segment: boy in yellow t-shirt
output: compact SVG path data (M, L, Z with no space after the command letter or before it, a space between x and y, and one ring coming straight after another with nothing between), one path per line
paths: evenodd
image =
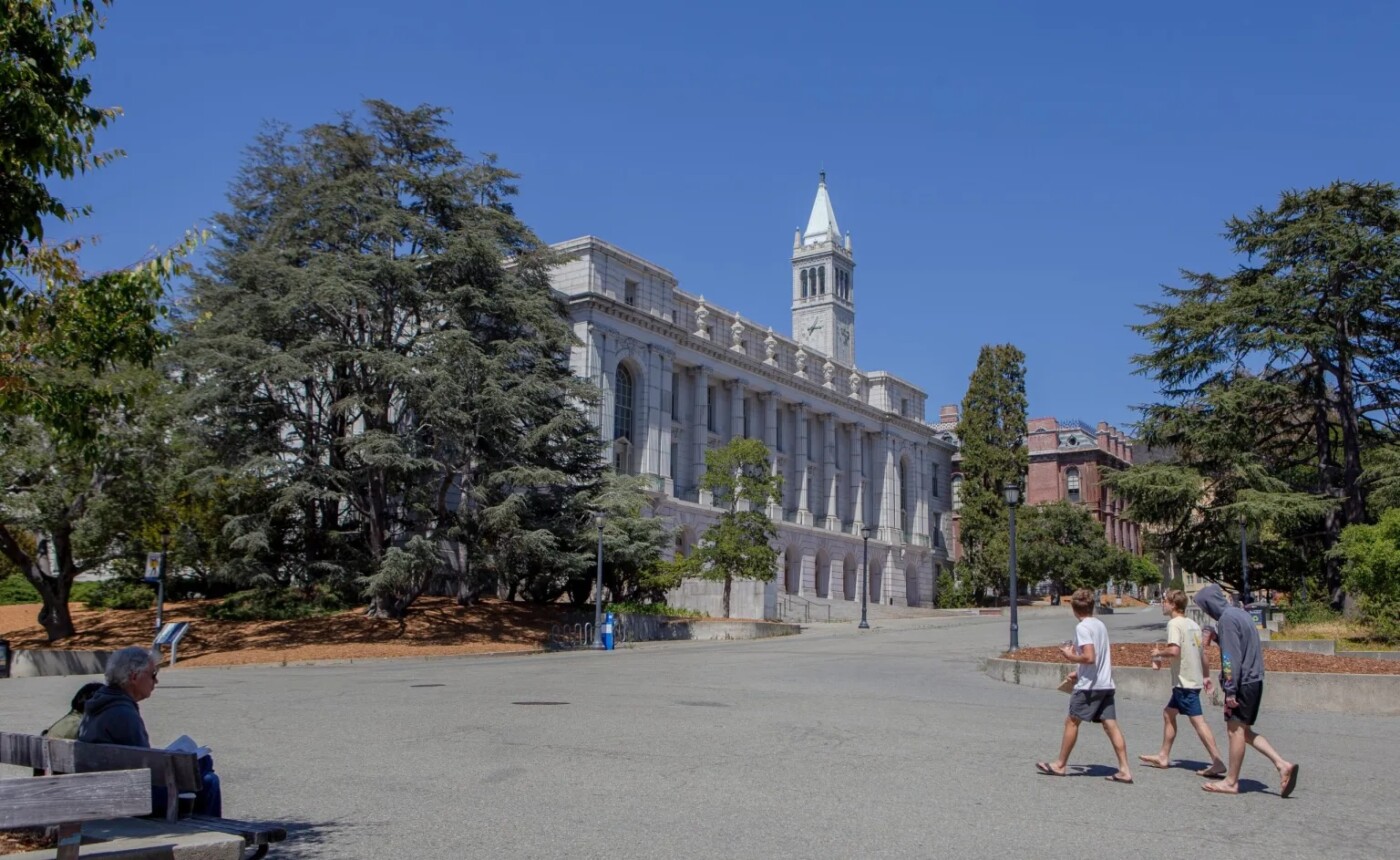
M1200 693L1203 687L1208 691L1212 682L1204 661L1201 627L1185 615L1187 596L1180 590L1170 590L1163 596L1163 614L1169 615L1167 645L1163 648L1153 648L1152 658L1169 658L1172 683L1172 695L1163 712L1164 732L1161 750L1157 755L1139 755L1140 761L1152 767L1165 768L1170 764L1170 752L1176 736L1176 721L1179 714L1186 715L1211 758L1210 766L1198 772L1202 777L1217 778L1225 776L1227 769L1220 755L1211 730L1203 715L1200 703ZM1153 659L1153 669L1159 669L1161 664L1159 659Z

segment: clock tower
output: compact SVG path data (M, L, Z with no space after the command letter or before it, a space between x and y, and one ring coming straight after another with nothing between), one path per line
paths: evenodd
M853 278L854 263L850 235L841 236L828 191L823 170L806 230L795 233L792 260L792 337L808 351L820 354L846 366L854 366L854 323Z

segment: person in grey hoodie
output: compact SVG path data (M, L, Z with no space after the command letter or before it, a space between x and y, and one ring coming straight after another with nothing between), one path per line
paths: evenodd
M1201 590L1195 597L1195 603L1215 621L1221 654L1220 687L1225 699L1225 715L1228 739L1228 772L1222 781L1206 783L1202 788L1213 793L1238 794L1238 782L1247 744L1269 758L1279 773L1281 783L1280 796L1288 798L1297 786L1299 766L1282 758L1264 737L1254 731L1262 701L1264 669L1259 635L1251 616L1241 608L1231 605L1219 585L1212 584Z

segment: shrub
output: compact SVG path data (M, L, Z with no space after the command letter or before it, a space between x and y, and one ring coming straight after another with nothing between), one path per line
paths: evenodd
M115 578L93 583L84 583L89 586L82 601L91 609L147 609L153 607L156 597L156 592L153 586L134 580Z
M672 607L663 602L650 603L628 602L607 603L604 608L606 612L691 618L705 618L709 617L707 613L678 607Z
M22 575L15 573L0 579L0 605L6 605L39 603L41 599L37 591Z
M1284 612L1287 622L1292 625L1323 623L1335 621L1341 619L1341 613L1334 610L1325 602L1306 600L1298 600L1290 603Z
M206 616L213 619L235 621L290 620L337 612L346 608L342 600L331 590L321 585L308 589L259 588L238 592L205 610Z

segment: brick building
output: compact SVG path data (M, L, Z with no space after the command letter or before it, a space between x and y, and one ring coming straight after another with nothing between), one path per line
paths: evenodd
M1138 554L1142 552L1140 525L1124 517L1125 502L1112 494L1101 480L1104 469L1125 469L1133 463L1133 444L1129 438L1104 421L1093 427L1082 421L1050 418L1036 418L1028 421L1026 439L1029 457L1024 504L1033 505L1062 500L1086 506L1097 521L1102 524L1109 543ZM961 558L958 515L961 481L959 455L955 455L951 485L953 507L952 558ZM944 405L934 430L946 441L955 441L959 415L957 405Z

